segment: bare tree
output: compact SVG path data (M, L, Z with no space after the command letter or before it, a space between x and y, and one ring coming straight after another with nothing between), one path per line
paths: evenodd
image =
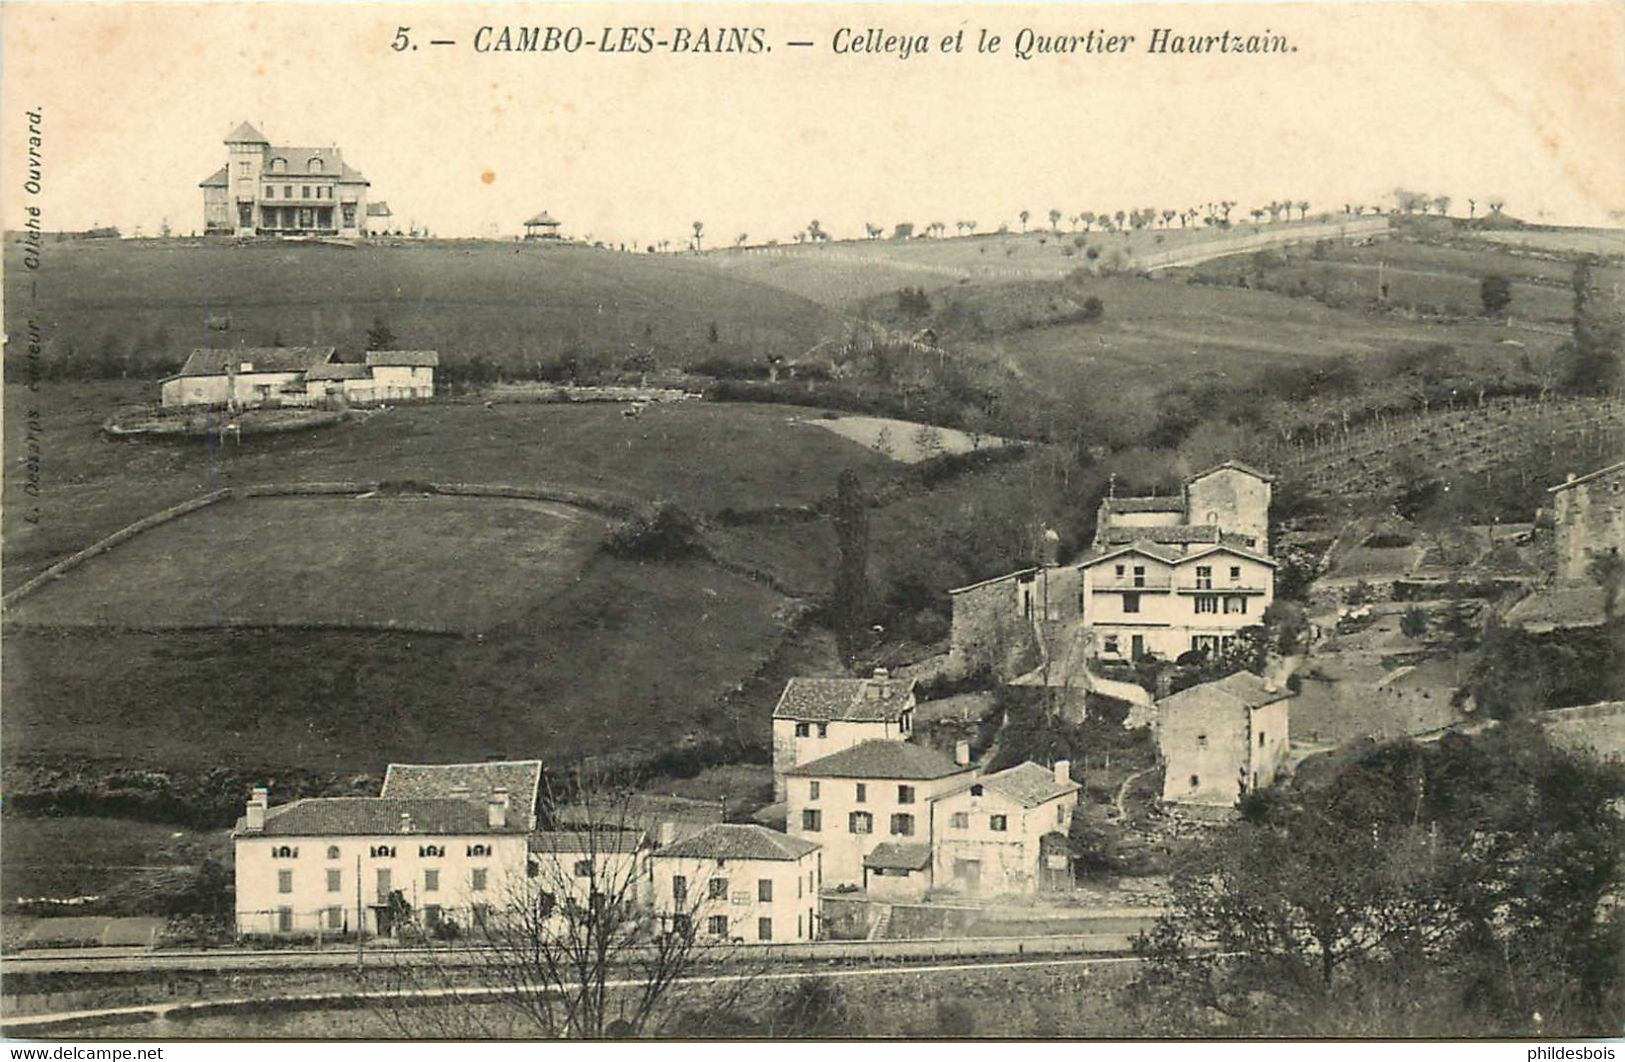
M1019 212L1018 217L1022 227L1022 231L1026 233L1030 214L1028 210L1024 209Z

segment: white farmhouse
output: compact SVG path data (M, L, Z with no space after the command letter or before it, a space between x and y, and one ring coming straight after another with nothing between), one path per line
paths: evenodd
M1031 893L1045 887L1063 887L1070 883L1070 847L1068 835L1081 787L1071 779L1069 762L1061 759L1050 770L1029 761L998 772L961 782L956 788L936 798L934 808L934 884L967 893Z
M1206 544L1185 552L1175 547L1142 541L1105 550L1078 563L1083 576L1084 621L1094 637L1093 652L1104 660L1138 660L1153 653L1170 661L1191 650L1216 651L1229 645L1241 629L1261 624L1263 613L1273 601L1275 560L1233 545Z
M703 939L760 943L816 940L821 918L819 897L823 884L820 847L817 843L783 834L758 825L717 824L655 852L651 858L655 911L676 927L689 926Z
M375 401L429 398L434 396L434 374L438 364L438 352L430 350L410 351L394 350L366 351L365 364L370 371L373 393L371 397Z
M342 797L305 799L270 808L267 789L256 788L234 830L236 930L245 935L393 934L408 921L429 932L447 918L466 925L484 918L526 877L528 825L522 815L510 814L509 795L504 789L458 797Z
M911 734L916 682L891 677L886 668L876 668L869 678L792 678L787 684L773 712L773 757L776 801L784 797L784 772L795 766L871 740L905 741Z
M192 350L179 372L160 381L161 404L165 407L238 405L246 408L301 401L305 392L305 374L311 369L331 364L336 349L326 347L279 347L227 349L199 348Z
M786 772L789 835L822 845L825 880L830 885L864 885L865 859L882 843L929 847L932 843L931 801L975 772L968 762L957 763L933 749L900 741L873 740L797 766Z
M1228 808L1236 804L1242 794L1271 786L1289 773L1289 691L1250 672L1241 671L1219 680L1195 686L1157 701L1157 738L1164 765L1163 801Z

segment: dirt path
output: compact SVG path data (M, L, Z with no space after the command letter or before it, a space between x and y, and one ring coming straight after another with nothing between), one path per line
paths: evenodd
M1120 820L1127 817L1125 802L1128 791L1132 784L1139 778L1158 769L1158 765L1152 765L1128 776L1120 786L1114 800L1114 806Z

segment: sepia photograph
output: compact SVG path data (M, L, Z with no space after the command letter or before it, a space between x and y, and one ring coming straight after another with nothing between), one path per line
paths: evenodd
M11 1054L10 1058L163 1059L163 1049L272 1041L491 1044L545 1040L743 1042L1112 1041L1113 1051L1183 1040L1285 1056L1283 1041L1505 1045L1508 1060L1613 1059L1625 1016L1625 6L1611 0L1233 3L10 3L0 8L0 165L4 338L0 596L0 1035L13 1045L129 1044L133 1054Z

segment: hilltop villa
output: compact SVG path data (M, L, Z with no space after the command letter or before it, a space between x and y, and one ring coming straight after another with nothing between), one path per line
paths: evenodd
M200 183L204 199L205 234L248 236L262 235L365 236L372 221L367 202L369 181L344 161L339 147L273 146L254 126L244 121L225 138L229 162Z

